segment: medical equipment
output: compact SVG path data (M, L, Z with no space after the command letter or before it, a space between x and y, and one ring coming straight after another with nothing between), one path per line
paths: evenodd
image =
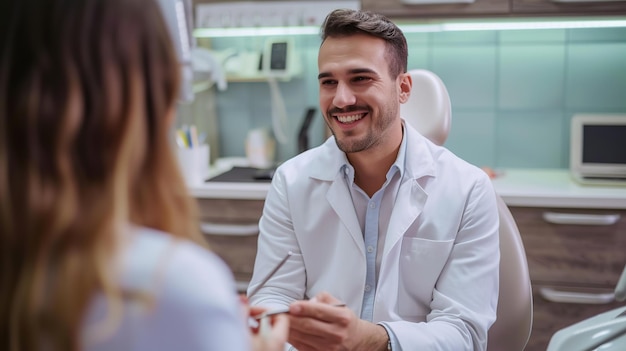
M582 184L622 185L626 184L626 140L626 114L578 114L573 116L571 123L570 146L570 169L573 178Z
M560 330L554 334L549 343L547 351L590 351L594 350L611 351L621 351L626 350L626 307L621 307L600 314ZM626 300L626 266L615 288L615 298L618 302Z
M179 100L183 102L190 102L194 100L193 85L193 74L191 54L191 50L195 45L191 32L192 4L191 0L157 0L162 10L163 16L168 26L179 60L181 67L181 88Z
M288 142L288 121L286 108L278 83L278 79L284 80L289 79L298 72L298 61L294 59L293 46L293 41L288 39L269 39L266 40L265 48L262 60L262 71L267 80L270 89L271 97L271 106L272 122L275 139L280 143L284 144Z

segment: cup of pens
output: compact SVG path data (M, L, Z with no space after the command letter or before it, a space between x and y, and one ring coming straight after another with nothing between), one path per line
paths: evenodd
M210 150L209 145L205 142L204 137L198 135L196 126L184 126L176 131L177 152L177 156L182 173L188 185L198 185L203 183L208 176L209 170L209 158Z

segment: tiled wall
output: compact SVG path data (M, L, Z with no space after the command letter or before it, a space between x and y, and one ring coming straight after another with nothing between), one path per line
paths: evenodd
M446 146L461 157L478 166L538 168L567 168L569 158L569 122L573 114L581 112L614 113L626 113L626 28L606 29L573 29L412 33L407 34L409 45L409 68L426 68L438 74L446 84L452 100L453 116L452 129ZM230 83L226 91L217 93L217 107L221 156L244 156L244 138L248 129L265 126L271 128L271 110L269 89L266 82ZM297 154L296 134L307 107L317 107L318 100L317 73L317 52L320 41L317 36L297 36L294 40L304 68L302 76L280 85L289 116L290 141L279 148L276 158L283 160ZM232 47L252 49L261 46L265 38L243 38L213 39L213 49ZM324 123L318 111L311 131L311 145L316 146L324 141Z

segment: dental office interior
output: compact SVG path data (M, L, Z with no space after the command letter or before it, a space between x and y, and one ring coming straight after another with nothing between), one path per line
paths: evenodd
M258 223L274 166L305 150L320 145L330 136L318 107L317 54L320 43L319 26L330 9L343 7L367 9L387 15L404 30L409 46L408 69L432 72L442 82L449 97L451 126L444 145L458 156L488 172L499 196L504 200L521 241L525 272L503 272L529 280L531 330L524 350L583 350L626 350L626 318L623 299L623 271L626 264L626 1L509 0L261 1L242 2L194 0L192 39L193 99L179 104L176 126L177 149L191 192L200 205L203 232L213 248L233 270L241 291L245 291L254 264ZM592 166L582 154L596 147L601 154ZM593 140L587 131L594 126L609 132ZM190 130L196 135L187 140Z

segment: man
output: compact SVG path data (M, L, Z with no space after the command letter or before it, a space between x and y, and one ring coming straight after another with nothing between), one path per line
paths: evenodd
M408 101L413 82L407 72L407 47L405 37L395 25L382 16L354 10L335 10L324 22L318 60L321 110L333 136L322 145L288 160L277 169L267 196L262 217L254 275L249 288L253 290L289 250L293 255L252 298L250 303L273 307L290 306L290 328L289 343L299 350L485 350L488 331L496 316L499 258L497 209L494 191L486 173L454 156L445 148L434 145L400 118L400 104ZM344 302L347 307L333 306Z

